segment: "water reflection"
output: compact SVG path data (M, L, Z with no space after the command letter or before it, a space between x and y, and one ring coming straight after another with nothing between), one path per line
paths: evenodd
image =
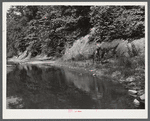
M23 65L18 65L11 71L7 75L7 108L12 109L21 109L19 108L26 109L131 109L136 108L132 104L132 99L127 95L127 91L119 84L114 83L105 78L99 79L90 75L86 73L79 73L76 71L66 69L62 69L50 66L38 65L39 66Z

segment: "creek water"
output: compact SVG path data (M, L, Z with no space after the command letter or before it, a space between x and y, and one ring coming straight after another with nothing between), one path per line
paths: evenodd
M113 82L109 79L105 78L100 79L88 73L84 72L80 72L70 69L60 68L52 66L36 65L11 65L7 67L7 99L7 109L133 109L138 108L133 105L133 98L127 94L127 90L122 87L123 86L118 83ZM144 108L142 107L138 107L139 109Z

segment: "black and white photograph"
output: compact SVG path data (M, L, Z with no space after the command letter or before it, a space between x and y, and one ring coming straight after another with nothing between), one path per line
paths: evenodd
M108 117L111 118L146 118L148 109L147 98L147 63L147 40L147 2L83 2L11 2L3 2L3 73L3 117L7 119L36 118L102 118Z

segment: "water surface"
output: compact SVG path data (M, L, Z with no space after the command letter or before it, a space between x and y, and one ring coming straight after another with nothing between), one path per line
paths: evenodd
M133 109L137 108L133 104L133 98L128 95L127 90L123 88L120 84L112 82L110 79L106 79L104 78L100 79L91 75L87 73L74 71L69 69L57 68L58 67L39 65L14 65L10 66L7 66L7 108L10 109ZM143 108L142 106L138 108Z

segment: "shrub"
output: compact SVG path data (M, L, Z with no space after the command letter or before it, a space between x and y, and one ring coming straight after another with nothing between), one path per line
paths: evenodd
M143 55L139 56L137 56L132 58L131 61L132 59L132 65L134 65L136 67L141 67L141 66L145 67L145 56Z
M120 66L124 66L126 68L132 68L132 63L130 58L126 57L120 57L118 60L119 67Z

